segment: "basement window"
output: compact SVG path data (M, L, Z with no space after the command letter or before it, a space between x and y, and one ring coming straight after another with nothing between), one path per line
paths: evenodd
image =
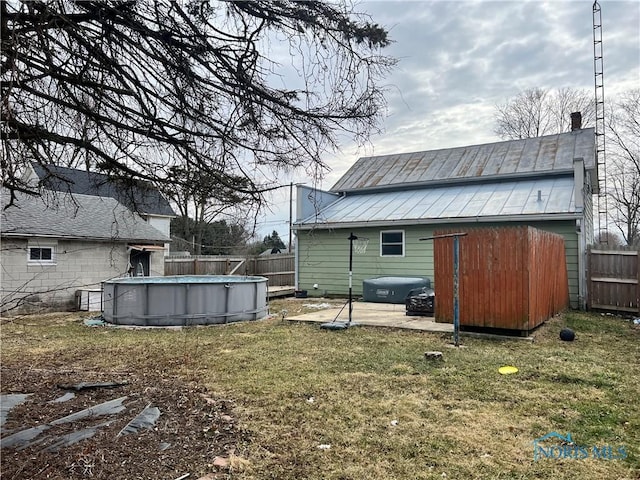
M30 246L28 249L28 263L47 264L55 264L55 254L53 246Z
M404 257L404 231L401 230L397 231L380 231L380 256L385 256Z

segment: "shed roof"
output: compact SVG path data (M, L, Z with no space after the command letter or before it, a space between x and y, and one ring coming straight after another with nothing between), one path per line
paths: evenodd
M574 200L574 181L570 175L505 182L475 183L466 185L408 189L407 190L349 194L340 198L319 212L297 224L298 228L303 229L355 226L389 226L395 224L439 223L454 221L487 221L529 219L533 217L541 219L575 218L582 213L577 211Z
M167 200L153 184L138 180L131 183L115 180L104 174L54 165L41 165L33 162L32 166L35 173L44 188L65 193L89 195L101 197L109 197L114 198L134 211L145 214L176 217L175 213Z
M45 197L31 196L16 192L17 198L14 204L5 209L9 199L8 191L2 190L2 211L1 216L2 236L29 236L135 242L170 242L169 238L114 199L79 194L51 195Z
M505 141L494 143L437 150L366 157L360 158L333 187L330 191L339 192L346 192L358 190L383 190L401 186L405 188L414 186L453 183L467 183L475 181L493 181L498 178L521 178L572 171L574 158L584 158L585 170L595 173L595 139L593 127L560 134L517 140ZM594 176L593 185L598 185Z

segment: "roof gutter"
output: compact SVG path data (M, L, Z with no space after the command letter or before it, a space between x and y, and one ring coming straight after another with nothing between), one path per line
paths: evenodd
M98 237L91 237L69 236L62 235L22 233L18 232L14 233L8 232L2 232L2 237L11 238L41 238L65 240L90 241L95 242L116 242L141 244L160 243L168 243L172 241L171 239L126 238L122 238L114 237L110 238Z
M177 218L178 215L174 214L172 215L166 214L162 214L146 212L135 212L137 213L142 216L142 215L147 216L151 216L159 218L166 218L170 219Z
M542 221L575 220L583 217L582 213L578 213L540 214L476 217L450 217L434 219L413 219L391 220L379 220L367 222L320 222L309 224L294 224L292 229L302 231L310 231L320 229L341 229L371 227L373 228L380 227L419 225L435 225L457 223L474 223L478 224L495 222Z
M512 182L515 180L529 180L537 178L545 178L570 175L574 173L574 168L568 168L548 171L489 175L484 176L441 179L418 182L412 182L397 184L391 184L357 188L330 190L330 192L350 195L357 194L374 193L388 191L402 191L428 187L445 187L460 185L466 185L480 183L497 183Z

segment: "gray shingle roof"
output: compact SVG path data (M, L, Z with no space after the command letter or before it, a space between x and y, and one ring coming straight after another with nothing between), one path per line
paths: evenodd
M44 188L65 193L91 195L101 197L110 197L115 199L132 210L144 214L171 216L177 216L169 203L156 187L148 182L136 181L131 183L115 180L104 174L58 166L53 164L44 166L33 162L32 166L35 173Z
M2 199L1 228L2 236L43 236L55 238L64 238L138 242L170 242L169 238L112 198L103 198L89 195L52 193L47 194L43 197L36 197L18 193L15 204L5 209L9 199L9 193L3 189L1 195Z
M583 157L586 170L595 173L595 143L594 128L589 128L566 133L533 138L446 149L360 158L332 188L332 192L347 192L361 190L381 190L401 187L408 188L414 186L453 183L467 183L475 181L491 181L498 179L531 177L572 171L574 158ZM597 184L596 179L592 177L594 188Z

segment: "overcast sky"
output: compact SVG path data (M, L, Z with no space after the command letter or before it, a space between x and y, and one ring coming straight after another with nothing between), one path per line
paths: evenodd
M387 28L394 43L384 51L399 60L398 66L386 80L388 111L383 121L384 133L372 137L370 144L362 148L345 141L339 154L327 154L325 160L331 168L319 188L329 189L360 156L427 150L500 141L493 131L495 106L527 88L540 87L551 89L570 87L594 91L594 66L592 1L428 1L406 1L374 0L360 3L357 9L370 15L373 21ZM640 1L599 0L602 10L605 101L612 100L618 92L640 87ZM260 238L276 229L284 241L288 242L289 198L287 188L272 197L273 209L261 217L257 230ZM283 182L310 182L301 174L288 178L283 178Z

